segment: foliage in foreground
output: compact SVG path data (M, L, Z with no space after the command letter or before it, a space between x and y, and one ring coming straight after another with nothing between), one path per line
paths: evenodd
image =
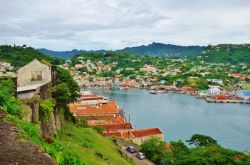
M55 141L52 143L50 143L50 144L44 141L40 138L40 133L39 129L36 125L31 123L27 121L20 121L18 117L9 114L5 116L4 121L6 122L10 121L15 123L22 132L20 132L24 135L25 135L30 138L30 140L44 149L48 154L54 158L59 165L68 165L66 164L75 165L80 165L85 164L81 162L78 156L63 144L59 142Z
M190 144L195 145L195 148L188 148L182 141L170 142L171 146L167 146L160 138L154 137L144 142L141 146L142 150L149 159L160 165L162 164L175 165L195 165L193 164L202 165L220 165L224 164L231 165L237 164L238 165L245 165L250 164L250 157L245 154L240 152L227 149L221 146L212 138L208 136L196 134L186 141Z
M10 79L6 80L0 80L0 109L1 109L13 115L17 116L21 116L22 114L22 110L21 105L19 101L15 99L14 94L14 84L12 80Z
M10 121L15 123L20 130L21 131L21 135L24 135L30 139L31 141L40 146L51 156L54 158L59 165L65 165L69 164L76 165L80 165L82 164L78 156L73 152L68 149L64 144L54 141L54 142L50 144L42 140L40 136L40 131L37 125L34 124L27 121L21 121L19 118L20 116L23 112L21 105L15 97L13 96L14 86L11 80L2 80L0 83L1 90L0 91L0 109L1 109L9 113L4 118L5 123ZM52 110L52 108L54 105L54 101L50 99L47 99L42 102L41 106L43 110L44 113L47 113Z

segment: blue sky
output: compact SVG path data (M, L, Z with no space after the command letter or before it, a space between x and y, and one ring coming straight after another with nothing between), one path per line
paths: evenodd
M250 0L151 0L153 1L145 0L44 0L40 1L34 0L0 0L0 44L26 44L38 48L46 48L54 50L87 49L117 49L129 46L133 46L158 42L183 45L203 45L223 43L250 43Z

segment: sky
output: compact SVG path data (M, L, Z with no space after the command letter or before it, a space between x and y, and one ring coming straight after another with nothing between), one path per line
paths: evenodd
M86 50L109 49L113 50L155 42L159 42L168 44L187 45L202 45L226 43L250 43L250 0L39 0L0 0L0 44L15 44L20 45L25 44L37 48L45 48L53 50L61 50L82 49Z

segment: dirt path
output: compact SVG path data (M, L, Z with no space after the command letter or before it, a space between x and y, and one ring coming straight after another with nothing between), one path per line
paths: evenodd
M52 159L46 154L40 152L38 147L30 142L24 142L18 141L16 134L19 130L11 123L6 123L2 121L2 119L6 114L6 113L0 110L0 165L53 165L54 163Z

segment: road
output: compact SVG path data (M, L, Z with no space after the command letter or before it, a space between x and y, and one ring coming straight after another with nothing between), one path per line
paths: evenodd
M154 163L147 159L145 159L141 160L136 157L136 153L130 153L126 151L127 146L129 146L129 143L124 142L119 140L117 140L116 144L120 147L122 152L129 158L137 165L155 165Z

